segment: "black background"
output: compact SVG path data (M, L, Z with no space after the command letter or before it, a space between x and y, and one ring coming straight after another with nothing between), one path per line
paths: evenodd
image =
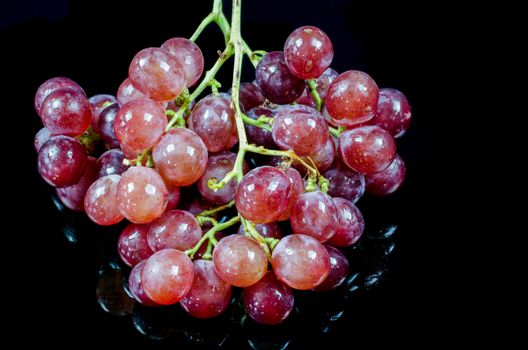
M3 249L16 251L17 258L11 261L9 269L15 276L11 279L8 303L14 303L13 335L34 336L44 344L83 344L162 347L180 346L174 341L152 342L134 330L130 317L121 318L104 313L98 306L94 293L100 262L100 243L114 239L111 232L86 226L74 245L63 235L64 216L57 211L50 198L51 190L39 177L36 167L36 154L33 148L33 136L42 127L33 107L34 92L43 81L53 76L67 76L78 82L90 96L99 93L115 93L119 84L126 78L129 61L143 47L158 46L172 36L190 36L202 18L209 12L212 1L199 0L187 2L151 0L134 6L131 2L121 5L108 1L26 1L2 2L0 37L2 44L1 62L4 76L4 134L5 150L16 149L16 158L5 154L5 160L13 162L6 188L14 215L22 215L9 235L15 241ZM454 107L457 97L451 96L451 105L447 107L445 86L454 52L458 53L460 65L465 65L459 49L463 45L460 31L453 35L456 18L452 16L452 9L436 2L426 6L397 2L386 4L370 1L277 0L259 1L244 0L243 5L242 35L253 49L280 50L288 34L298 26L309 24L322 28L333 41L335 53L332 67L341 72L350 69L364 70L374 78L380 87L393 87L405 92L413 108L413 123L408 134L398 141L399 152L407 163L408 177L400 193L374 203L396 218L399 227L395 254L387 280L378 288L366 294L335 323L329 335L323 336L308 345L335 346L344 342L349 348L361 343L375 345L398 342L404 344L436 344L464 331L464 309L452 312L452 294L457 294L456 302L465 302L457 277L449 272L455 264L459 271L465 270L455 262L455 248L445 236L459 232L453 225L447 233L444 199L447 195L450 177L443 170L453 146L445 143L446 117L458 118ZM209 67L214 61L217 50L223 49L222 35L212 26L198 40ZM230 66L226 65L218 79L228 87L230 80ZM244 80L253 80L252 67L245 61ZM451 322L438 326L437 320L447 315ZM288 348L307 346L298 341ZM453 143L457 133L453 129L449 136ZM229 5L226 0L224 6L229 13Z

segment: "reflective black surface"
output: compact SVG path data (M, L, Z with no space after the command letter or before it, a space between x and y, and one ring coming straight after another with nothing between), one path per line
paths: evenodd
M445 115L445 106L438 107L438 100L445 98L433 91L442 76L435 52L448 50L449 46L433 32L421 36L416 31L427 30L435 23L428 13L414 16L411 4L392 3L389 7L372 2L297 0L244 1L243 28L245 38L254 49L280 50L287 35L298 26L309 24L321 27L332 39L335 49L334 68L339 71L361 69L371 74L381 87L393 87L405 92L413 108L414 118L409 133L398 140L398 151L407 163L407 180L399 192L386 198L364 197L358 204L365 216L366 232L358 247L350 249L351 273L347 286L329 294L297 293L295 313L281 327L262 327L247 319L241 324L241 312L236 303L218 320L202 321L190 319L177 306L161 309L149 309L131 304L122 287L129 271L116 256L115 246L119 228L98 228L81 215L57 209L50 197L52 190L39 178L32 136L42 127L33 109L33 95L40 83L53 76L67 76L77 81L89 95L115 92L126 75L130 60L141 48L158 45L171 36L189 36L209 10L210 1L170 2L154 0L138 5L117 6L105 1L50 1L48 11L38 11L34 1L24 0L26 13L10 16L10 11L3 11L0 31L3 53L0 59L5 76L3 87L9 91L3 95L4 150L16 150L17 157L4 156L13 163L3 173L8 209L5 217L18 228L6 234L5 252L13 255L5 260L10 266L2 283L14 315L10 318L15 339L34 338L44 344L83 344L129 348L207 348L220 345L224 348L293 349L312 347L353 347L365 344L372 346L419 343L418 338L440 339L435 321L447 303L445 291L457 286L445 270L453 263L448 249L454 244L440 227L449 217L449 207L439 207L446 164L437 156L444 150L439 126ZM209 66L214 62L217 49L222 49L222 37L216 30L208 29L199 40ZM227 88L232 75L228 63L218 78ZM252 80L252 69L246 63L244 80Z

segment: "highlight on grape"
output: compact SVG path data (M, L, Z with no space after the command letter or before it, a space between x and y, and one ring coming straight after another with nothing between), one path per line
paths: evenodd
M350 270L347 258L339 249L353 245L361 238L365 225L362 214L355 204L366 193L377 196L389 195L400 187L405 177L405 163L397 152L396 140L410 127L411 109L404 93L391 88L380 88L367 73L355 70L339 72L331 68L334 52L331 40L320 28L306 26L295 29L285 41L281 51L252 50L242 37L240 25L241 0L234 0L231 23L224 16L221 0L214 0L213 9L189 39L180 37L171 38L157 47L144 48L132 58L126 78L113 95L101 94L89 97L75 81L62 77L50 78L36 92L34 106L44 126L35 136L35 148L38 153L38 170L44 180L55 188L59 198L70 210L83 211L97 225L114 225L126 219L129 223L119 237L117 250L124 263L132 268L129 278L129 290L137 302L147 306L179 304L191 316L203 319L218 316L229 307L233 287L243 288L243 303L250 317L261 324L279 324L287 318L294 306L294 289L323 292L339 288ZM204 74L204 58L197 42L204 28L215 23L224 34L226 45L213 66ZM214 78L225 62L234 58L233 78L229 90ZM180 188L195 186L194 209L182 210ZM255 71L255 81L241 83L242 58L248 57ZM239 225L237 233L227 235L222 232L233 225ZM236 213L219 222L221 212ZM277 222L288 222L290 230L281 229Z

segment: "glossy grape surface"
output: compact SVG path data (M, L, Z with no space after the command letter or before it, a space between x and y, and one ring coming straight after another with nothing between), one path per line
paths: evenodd
M389 167L382 171L374 174L367 175L365 178L366 180L366 189L367 193L379 196L382 196L390 194L396 191L402 184L405 178L406 170L405 164L402 158L397 153Z
M84 200L84 204L85 210L89 218L96 223L103 226L113 225L121 221L124 217L119 208L117 202L117 196L116 192L118 184L121 178L119 175L107 175L97 180L89 187Z
M333 199L337 209L337 225L335 234L330 239L328 243L337 247L344 247L352 245L359 240L363 233L365 225L363 217L360 211L354 204L347 200L342 198L335 198Z
M67 136L55 136L48 139L42 146L39 151L38 160L38 171L45 181L51 185L57 187L64 187L73 185L79 182L87 165L87 157L85 148L75 139Z
M168 248L176 249L183 251L193 248L198 242L202 235L202 230L196 218L189 212L182 210L173 210L167 212L150 224L148 235L148 243L152 250L157 251Z
M175 37L164 42L160 47L165 50L174 57L176 61L183 71L187 87L193 86L198 80L202 74L204 69L204 58L201 49L193 42L188 39L180 37Z
M128 266L133 267L141 261L150 257L153 253L153 251L150 247L147 240L147 235L150 226L148 225L135 224L131 223L123 230L118 239L117 249L120 257Z
M59 135L76 136L81 134L87 130L91 124L92 120L92 111L86 95L78 90L68 89L60 89L51 93L43 102L41 108L41 118L44 125L53 135Z
M337 229L337 209L335 204L331 197L320 191L302 193L294 204L290 219L291 225L294 233L306 235L310 236L322 242L329 240L333 236Z

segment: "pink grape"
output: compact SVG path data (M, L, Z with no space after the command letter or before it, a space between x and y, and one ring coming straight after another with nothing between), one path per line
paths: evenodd
M132 167L122 174L121 179L117 187L117 200L119 209L126 218L131 222L139 224L150 223L162 215L167 204L168 196L168 190L161 177L154 169L142 166Z
M330 271L326 279L319 285L312 290L319 292L326 292L335 289L341 285L345 280L348 274L349 270L349 264L348 260L344 254L338 249L332 246L325 244L324 246L329 254L330 264Z
M41 109L41 118L44 125L52 134L57 135L78 136L87 130L91 124L92 120L92 112L87 98L84 93L77 90L69 89L60 89L49 94L42 104Z
M329 37L323 31L316 27L310 26L303 26L293 31L286 40L284 47L284 55L287 66L294 75L302 79L313 79L319 77L330 65L332 61L334 53L333 47Z
M202 138L209 152L216 152L224 150L228 150L238 142L236 126L233 110L230 107L230 102L227 98L214 96L207 96L199 101L194 108L189 119L189 128Z
M273 238L278 239L282 238L282 233L278 224L274 222L270 223L264 224L256 224L255 227L256 230L262 237L267 238ZM240 226L237 232L239 234L245 234L245 230L242 224Z
M143 285L141 278L141 273L146 263L146 260L142 260L134 266L130 273L129 278L128 284L129 290L132 295L136 301L143 305L148 306L160 306L160 305L151 300L146 294Z
M328 241L335 233L337 229L337 209L335 204L331 197L320 191L302 193L294 204L290 220L290 222L294 233L306 235L310 236L322 242Z
M121 150L117 149L112 149L105 152L101 155L97 161L97 177L99 178L104 176L113 174L120 175L126 171L129 167L123 163L125 156Z
M182 128L177 128L171 130L164 134L154 148L152 153L155 166L159 173L170 186L189 186L198 180L204 173L207 166L208 154L206 146L200 137L194 132L188 129Z
M404 180L406 171L405 163L401 157L397 153L389 167L382 171L374 174L366 175L366 192L378 196L384 196L393 193L400 187Z
M194 86L202 74L204 69L204 58L201 49L193 42L188 39L180 37L175 37L164 42L161 46L162 49L166 50L169 54L173 56L183 72L186 82L186 86L189 87Z
M153 251L157 251L168 248L177 249L183 251L193 248L198 242L202 235L202 230L196 218L189 212L182 210L173 210L164 213L163 215L151 223L147 236L149 245Z
M140 91L134 86L129 78L126 78L121 84L118 89L116 96L118 102L120 107L133 100L143 98L147 98L147 96Z
M330 182L328 194L333 197L341 197L355 203L363 196L365 189L365 179L364 175L357 173L344 164L339 160L338 162L334 162L334 165L329 170L325 171L323 175Z
M335 198L333 199L337 209L337 228L335 233L327 243L337 247L344 247L351 246L359 240L363 233L365 225L363 217L358 208L351 202L345 199L339 198Z
M88 189L93 182L97 179L97 173L96 158L88 156L86 167L82 176L77 184L67 187L57 188L57 194L63 204L67 207L73 210L78 211L84 211L84 199Z
M35 136L34 140L34 144L36 152L38 153L43 144L52 136L48 129L47 130L44 126L43 128L39 130Z
M73 185L79 182L87 165L87 157L85 148L75 139L67 136L55 136L48 139L42 146L39 151L38 160L38 170L40 174L46 182L55 187L64 187Z
M197 185L199 191L203 198L213 204L217 204L219 205L227 203L234 198L236 190L238 184L235 178L229 182L222 188L213 190L208 187L208 180L211 178L216 178L219 182L230 171L232 170L237 156L235 153L224 151L210 156L207 163L207 167L202 177L198 180ZM243 161L243 173L247 173L248 169L247 162Z
M75 82L69 78L61 77L57 77L49 79L39 86L35 95L34 104L35 109L38 115L41 116L41 107L45 99L52 93L58 90L63 89L70 89L76 91L80 93L85 94L83 89Z
M267 223L275 221L288 207L291 196L290 181L286 175L281 170L268 166L262 166L252 170L245 175L237 188L235 196L235 204L238 211L244 218L256 223Z
M245 236L236 234L228 236L219 241L214 250L213 255L213 261L215 270L219 277L227 283L234 286L241 287L246 287L254 284L260 280L265 274L268 266L268 262L266 254L259 244L254 240Z
M147 259L145 264L141 272L141 280L144 291L149 298L156 303L163 305L169 305L174 304L181 300L191 289L194 277L194 272L193 263L186 254L175 249L165 249L157 252Z
M155 101L166 101L173 100L178 96L185 86L185 77L182 69L178 61L165 50L158 48L146 48L137 53L134 57L129 67L129 77L131 81L137 89Z
M386 88L380 90L377 111L374 117L369 122L370 125L377 125L387 130L396 138L402 136L410 126L411 118L411 108L407 99L403 93L395 89Z
M100 133L97 127L97 123L99 119L100 114L105 108L114 103L117 103L117 99L113 95L105 94L100 94L90 97L88 100L92 110L92 115L93 117L91 126L95 132Z
M324 171L328 169L332 166L336 153L335 145L332 137L328 137L326 141L323 146L317 149L309 156L319 171ZM311 161L305 157L304 161L311 165ZM298 167L304 167L298 163L293 163Z
M123 230L118 239L117 249L120 257L128 266L133 267L140 262L150 257L154 252L150 247L147 240L147 234L151 225L143 225L131 223Z
M345 164L353 170L362 174L371 174L379 172L387 168L395 158L396 152L396 145L394 139L389 132L377 126L362 126L345 132L339 137L340 149L340 155Z
M115 122L115 118L119 109L118 103L114 103L106 108L100 112L97 122L97 128L95 129L107 146L109 148L119 148L120 144L116 136L114 126Z
M348 127L369 121L374 117L377 109L379 90L373 79L367 74L360 71L351 70L341 74L331 83L326 96L326 105L329 115L334 119L335 124Z
M272 256L272 262L273 270L279 280L294 289L305 290L311 289L317 286L323 282L329 274L330 268L329 254L323 245L313 237L297 234L293 234L282 238L273 251Z
M272 127L272 135L275 142L282 150L293 150L298 156L308 156L315 150L322 148L329 137L328 126L326 122L316 110L303 106L299 105L294 107L283 108L278 111L274 119Z
M288 317L292 310L294 305L294 295L290 287L279 281L272 271L269 271L259 282L243 290L243 302L249 316L259 324L273 325L281 323Z
M262 93L272 102L278 104L287 104L292 102L301 96L305 86L305 82L297 77L293 75L286 64L283 53L279 51L274 51L266 54L260 61L255 71L256 81L257 86L261 89Z
M213 262L199 259L194 261L194 278L192 286L189 292L180 300L180 304L187 313L196 318L204 319L217 316L224 312L230 304L232 291L231 285L225 282L219 277L215 271Z
M290 190L291 194L287 209L277 218L277 221L282 221L287 220L290 218L294 205L298 198L304 191L304 184L301 176L299 172L294 168L290 167L285 172L285 174L288 178L290 182Z
M113 174L105 176L95 181L89 188L84 199L84 205L86 213L91 220L100 225L105 226L116 224L121 221L124 217L118 206L116 192L121 176Z
M117 140L125 147L130 150L141 151L154 146L164 131L167 124L167 119L163 110L155 101L143 98L144 99L136 99L127 103L120 108L115 117L114 127Z

